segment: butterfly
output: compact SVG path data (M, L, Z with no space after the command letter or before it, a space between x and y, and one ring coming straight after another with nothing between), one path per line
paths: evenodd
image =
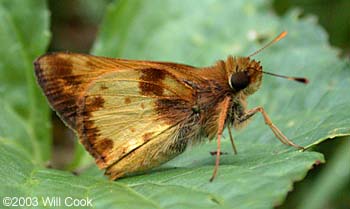
M285 36L287 32L283 32L272 41L250 56L244 57L237 57L229 56L225 61L221 60L212 66L199 68L183 64L164 62L118 59L74 53L60 52L46 54L36 59L34 65L37 81L47 98L49 103L66 125L76 132L80 141L86 149L95 159L97 166L101 169L105 169L105 174L112 180L131 174L148 170L164 163L185 151L186 147L217 138L216 160L211 181L215 178L219 167L222 132L227 127L234 152L237 153L232 133L230 128L238 128L246 124L253 115L260 112L266 123L281 142L299 149L304 148L289 140L272 122L262 106L247 110L247 97L257 91L260 87L263 73L271 74L277 76L306 83L306 79L278 75L263 71L260 62L250 58L255 54Z

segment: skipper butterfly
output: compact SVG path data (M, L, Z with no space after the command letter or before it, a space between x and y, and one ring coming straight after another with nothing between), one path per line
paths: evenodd
M82 54L58 52L44 55L36 59L34 64L37 80L52 107L66 124L77 133L81 142L89 153L94 157L99 168L106 170L105 174L113 180L132 173L148 170L168 161L183 152L189 144L195 144L203 142L206 137L210 140L217 138L216 162L211 181L215 178L219 167L221 137L225 127L227 127L234 152L237 153L231 131L231 127L238 128L244 124L255 114L260 112L266 123L281 142L299 149L304 148L289 140L272 122L263 107L259 106L250 110L246 110L247 103L246 98L258 90L264 73L297 81L307 84L307 79L283 76L263 71L260 62L251 59L252 56L284 37L285 31L264 47L247 57L235 57L229 56L226 61L220 60L214 66L199 68L182 64L163 62L131 60L108 58Z

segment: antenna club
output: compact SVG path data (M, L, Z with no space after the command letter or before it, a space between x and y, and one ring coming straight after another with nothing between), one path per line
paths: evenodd
M307 78L303 78L297 77L295 78L294 79L294 80L302 83L307 84L309 83L309 80Z
M277 41L284 38L288 33L286 32L288 31L284 31L280 33L280 35L276 38L276 42Z

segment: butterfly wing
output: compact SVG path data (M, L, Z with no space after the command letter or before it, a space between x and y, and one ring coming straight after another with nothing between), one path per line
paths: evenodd
M134 61L104 58L87 55L59 53L42 57L37 60L35 64L38 80L52 106L70 126L76 130L83 145L95 157L98 167L107 169L106 173L113 179L123 176L128 173L144 170L154 167L170 159L183 151L189 139L194 137L199 129L198 124L192 110L196 94L195 90L184 82L183 78L189 78L193 83L196 79L191 77L191 71L196 69L190 66L171 63Z

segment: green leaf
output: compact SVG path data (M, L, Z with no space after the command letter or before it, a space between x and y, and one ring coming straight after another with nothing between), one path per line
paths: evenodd
M350 155L350 137L346 137L338 147L334 156L327 162L327 166L322 171L318 178L314 181L312 186L306 189L305 194L301 200L298 208L303 209L316 209L321 208L325 205L329 205L332 199L334 199L339 195L339 191L345 190L347 185L349 185L350 181L350 167L349 163ZM341 207L341 204L337 204ZM346 206L344 204L344 209ZM345 191L344 194L345 197Z
M136 177L115 182L111 182L103 178L84 175L76 176L67 172L44 168L34 165L25 154L4 140L0 140L0 165L9 165L0 171L0 182L2 186L0 190L0 197L31 197L39 199L39 207L45 207L42 198L53 197L61 197L63 206L64 199L68 197L79 199L90 198L94 208L218 208L271 208L273 203L278 203L282 200L270 201L277 196L282 197L292 186L290 179L298 180L303 178L305 174L305 167L311 167L315 159L322 158L321 154L313 152L305 152L301 154L293 152L270 156L271 150L262 151L259 146L254 150L258 153L255 157L244 155L239 157L243 159L235 159L228 156L224 157L220 171L224 174L213 183L209 183L208 178L212 170L212 163L210 158L204 158L208 153L202 154L200 149L194 150L194 154L201 154L201 166L190 166L177 169L171 169L149 175ZM286 160L294 161L293 166L286 164ZM241 161L246 161L244 165L233 165ZM246 199L252 196L253 192L255 199ZM194 161L186 161L187 164ZM22 207L26 208L36 208L34 207Z
M110 208L114 205L118 205L122 208L130 207L135 208L145 207L146 208L154 208L152 202L145 199L135 192L129 189L124 185L116 182L110 182L103 179L98 179L90 177L81 178L67 172L50 169L46 169L41 167L35 166L24 153L10 145L6 144L6 140L0 140L0 151L1 155L0 160L0 165L9 165L4 169L0 169L0 185L1 183L0 196L2 200L5 197L26 197L37 198L38 205L27 205L33 207L21 207L24 208L42 208L45 206L42 198L61 197L61 206L65 206L64 202L66 198L73 198L77 199L90 198L93 204L96 208ZM76 208L87 208L85 207L73 207Z
M167 0L156 0L151 3L139 0L117 1L109 6L99 35L92 51L93 54L115 57L160 60L184 63L199 66L211 65L230 54L237 56L246 56L262 46L260 39L270 40L284 29L290 32L286 39L272 46L260 53L254 58L261 60L264 70L282 74L308 77L311 82L307 86L272 77L265 76L262 88L249 99L249 107L263 105L275 124L291 139L298 144L309 147L309 151L301 152L281 144L273 135L258 115L247 128L234 134L239 153L234 157L228 139L222 142L223 151L228 153L222 157L218 176L213 183L209 183L215 158L208 153L216 149L216 141L189 149L183 154L163 166L145 174L126 178L113 182L108 181L95 166L77 177L67 172L44 168L36 163L27 147L23 145L31 134L43 126L33 127L27 115L33 114L32 106L24 104L25 99L11 96L9 88L33 100L43 107L46 103L26 93L33 85L25 86L30 79L21 73L13 74L2 66L15 66L18 62L7 64L12 57L1 58L0 72L24 80L16 85L12 82L0 88L8 91L1 91L3 100L0 110L8 119L0 121L0 166L0 197L9 196L58 197L90 198L95 208L271 208L282 203L288 191L292 190L293 182L302 180L313 165L324 162L323 154L311 151L313 146L329 138L350 135L350 98L348 91L350 80L350 66L348 61L339 59L336 50L328 46L326 33L315 22L313 18L299 19L297 11L292 11L281 19L271 13L269 2L260 0L240 1L220 1L204 0L200 3L193 1L182 2ZM10 23L3 20L4 14L13 14L7 10L10 1L5 4L0 4L1 28L8 28ZM33 43L22 44L24 49L36 47ZM42 124L48 123L48 118L38 118ZM47 128L46 135L37 140L48 140ZM47 30L42 28L38 33L43 34ZM13 129L16 123L20 124ZM42 208L43 202L39 201Z
M50 36L48 29L49 14L46 8L45 0L36 1L2 0L0 3L0 58L1 56L0 69L0 136L7 138L27 151L38 162L42 162L49 159L51 142L49 133L50 127L50 113L46 102L35 81L32 62L38 56L44 52L48 43Z

